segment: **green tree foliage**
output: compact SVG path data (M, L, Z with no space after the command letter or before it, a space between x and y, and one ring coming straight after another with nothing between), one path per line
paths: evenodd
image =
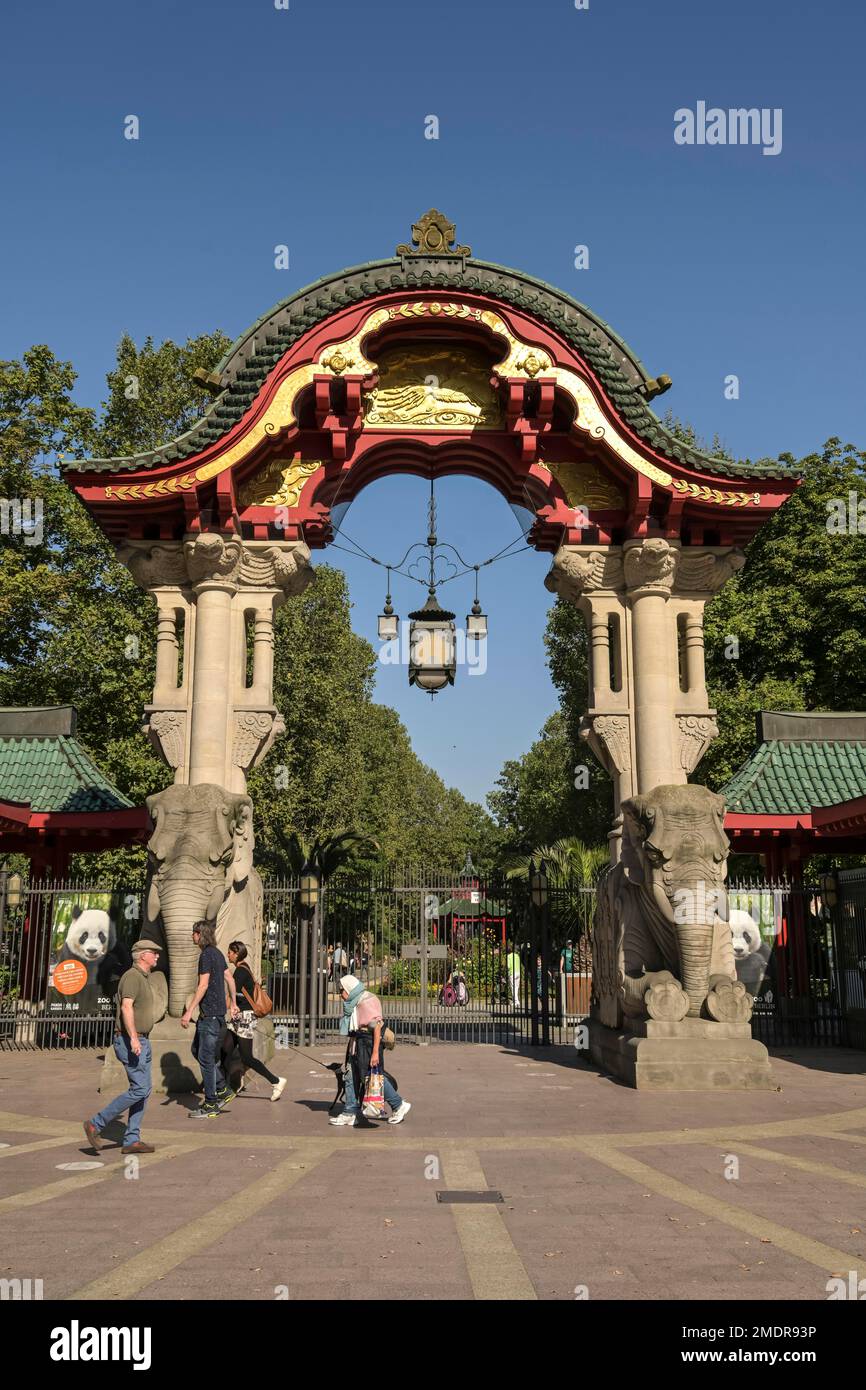
M117 349L117 366L107 377L109 396L102 406L103 411L95 445L98 456L109 458L143 452L175 439L190 428L211 403L211 399L193 379L192 374L198 367L211 372L232 343L221 331L190 339L182 346L168 339L156 348L150 336L139 350L128 333L123 335Z
M594 845L605 844L612 817L612 792L610 779L595 761L584 740L576 740L570 730L566 710L560 709L547 720L538 738L522 758L506 761L494 790L487 797L487 804L500 829L506 851L529 853L535 846L547 844L575 835ZM575 768L588 770L588 786L575 786Z
M718 788L744 763L755 745L755 712L762 709L817 710L854 710L866 708L866 534L828 531L828 502L843 499L846 511L849 493L866 496L866 455L832 437L821 452L802 459L804 481L749 544L745 568L708 604L704 621L709 702L718 709L719 734L696 771L696 779Z

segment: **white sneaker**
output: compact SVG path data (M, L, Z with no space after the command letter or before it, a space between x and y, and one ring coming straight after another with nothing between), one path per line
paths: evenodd
M287 1084L287 1078L279 1077L277 1081L273 1086L270 1099L273 1103L278 1100L282 1094Z
M403 1121L412 1107L410 1102L404 1100L398 1110L388 1118L388 1124L398 1124Z
M329 1124L336 1126L350 1126L354 1127L358 1125L358 1117L353 1114L344 1113L337 1116L329 1118Z

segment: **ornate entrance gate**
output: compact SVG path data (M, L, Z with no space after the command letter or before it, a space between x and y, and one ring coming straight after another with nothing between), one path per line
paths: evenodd
M678 888L692 893L691 868L718 849L712 797L685 785L717 729L704 681L703 616L706 603L744 563L742 547L797 486L796 471L783 461L717 459L675 437L648 407L671 380L649 375L635 355L598 315L538 279L473 258L445 217L431 209L392 258L332 275L279 304L237 340L215 373L200 375L218 399L193 428L160 448L132 457L70 461L64 476L156 604L158 635L154 692L146 713L148 735L173 771L175 784L147 801L155 822L143 931L165 939L171 966L170 1014L178 1015L196 980L188 913L215 919L220 944L236 937L257 953L260 880L253 866L253 806L246 792L246 773L265 758L285 727L272 698L275 608L312 581L311 552L332 543L351 500L374 479L406 471L432 480L460 472L487 481L509 501L531 546L554 557L545 586L580 608L590 629L591 671L583 734L615 784L610 856L621 858L624 804L634 816L635 855L655 819L669 859L680 854ZM382 985L392 986L396 1017L416 1032L450 1025L435 1012L441 957L425 945L420 892L434 885L392 885L390 901L373 913L373 939L381 940ZM651 1000L652 1019L680 1023L686 1006L697 1016L708 994L714 923L688 920L689 987ZM666 917L652 951L661 964L679 969ZM621 968L610 960L606 1018L621 1013ZM729 990L713 1004L730 1021L748 1014L742 998ZM490 995L477 1027L496 1029L509 1004ZM626 886L649 900L653 865L647 859L642 889L633 873ZM502 910L514 943L521 928L511 898ZM331 1017L316 989L311 1018ZM524 1028L524 1009L512 999L512 1027ZM541 991L545 1033L551 1028L546 985ZM608 955L621 947L611 918ZM294 989L290 967L284 983L288 1009ZM643 983L628 1008L641 1013Z

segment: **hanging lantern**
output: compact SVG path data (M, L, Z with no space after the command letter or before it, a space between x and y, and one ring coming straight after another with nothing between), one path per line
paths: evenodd
M389 641L397 638L399 626L399 616L395 614L388 593L383 611L378 618L378 636L381 641Z
M387 566L387 590L384 608L378 619L378 636L381 641L390 641L396 639L399 633L399 616L395 614L391 603L390 582L391 567Z
M479 600L476 595L470 614L466 618L466 632L467 638L472 638L476 640L487 639L487 616L482 612Z
M429 692L431 696L446 685L454 683L456 671L456 651L454 613L440 607L433 587L423 608L409 614L411 620L410 637L409 683Z

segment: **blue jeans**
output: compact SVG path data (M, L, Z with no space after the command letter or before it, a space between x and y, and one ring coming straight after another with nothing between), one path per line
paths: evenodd
M91 1122L97 1131L101 1131L122 1113L128 1110L127 1123L122 1146L127 1147L139 1141L142 1117L147 1100L151 1092L151 1044L147 1038L140 1038L140 1055L136 1056L126 1035L122 1034L114 1039L114 1053L125 1068L130 1085L127 1091L118 1096L94 1117Z
M198 1018L192 1049L193 1056L199 1063L204 1085L206 1103L215 1104L217 1090L226 1090L226 1081L219 1059L221 1038L224 1027L224 1020L218 1017L208 1018Z
M351 1065L347 1070L346 1077L344 1113L358 1115L360 1111L360 1105L356 1095L353 1072ZM385 1075L384 1080L384 1094L386 1102L394 1112L403 1104L402 1099Z

